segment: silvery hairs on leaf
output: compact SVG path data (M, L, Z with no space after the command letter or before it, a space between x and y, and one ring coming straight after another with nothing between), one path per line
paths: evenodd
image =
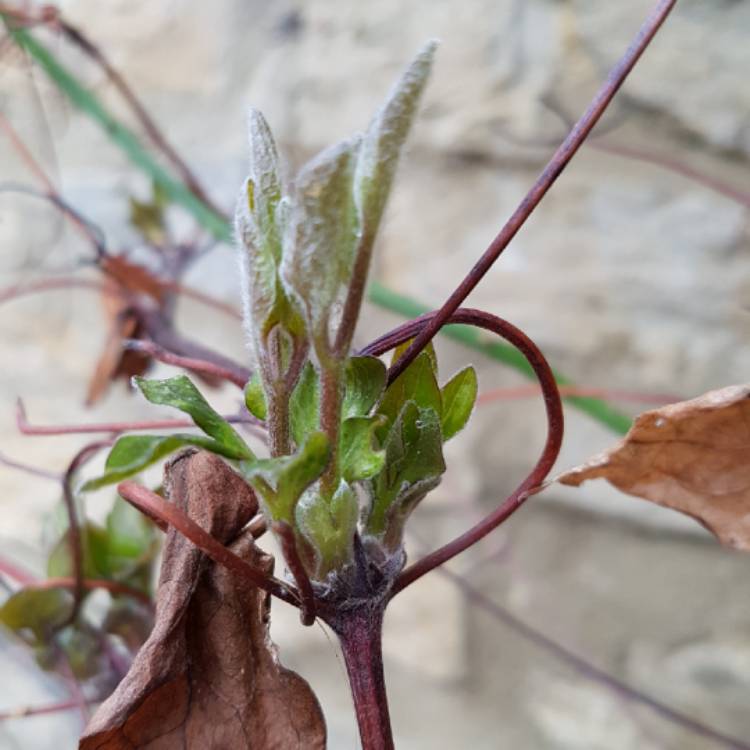
M251 109L248 116L248 129L250 152L250 170L239 198L235 217L236 235L241 246L240 259L245 324L249 333L256 357L260 359L268 332L279 323L294 328L294 314L278 277L278 267L281 261L285 203L279 158L269 126L259 111Z
M436 43L431 41L417 55L391 91L384 105L372 120L365 135L344 142L325 151L305 166L297 179L290 229L285 238L282 276L304 307L318 355L324 357L343 343L348 346L356 319L369 266L372 247L394 176L400 152L411 126L421 94L431 69ZM348 327L332 346L330 340L331 311L344 302L343 325ZM342 299L342 291L349 290L346 300Z
M302 168L296 180L290 220L285 237L281 271L282 279L296 297L303 309L310 330L312 343L321 362L333 354L330 339L330 323L332 310L340 302L341 292L349 283L359 237L359 223L353 197L352 182L361 138L355 137L325 150Z

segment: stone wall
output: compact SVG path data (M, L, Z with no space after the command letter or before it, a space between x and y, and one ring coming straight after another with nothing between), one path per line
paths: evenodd
M250 104L265 112L292 167L366 123L401 67L428 37L441 39L436 68L395 187L378 250L375 276L396 290L437 306L481 252L522 197L565 130L565 120L576 117L645 17L651 1L535 0L323 1L66 0L61 8L106 50L222 205L231 206L245 169L244 112ZM554 366L582 385L689 396L746 379L750 364L750 275L747 206L660 165L614 154L619 147L651 152L750 192L749 2L741 0L682 0L602 125L469 302L510 319L536 339ZM456 567L495 601L631 684L737 737L750 736L746 705L750 689L750 606L746 602L747 559L721 550L693 523L595 484L578 491L551 490ZM674 728L513 633L437 574L404 595L388 623L389 673L399 748L522 748L526 750L608 750L712 747L708 739ZM98 302L85 296L60 294L6 306L0 319L4 350L0 379L0 451L59 468L74 448L71 440L19 439L12 430L13 398L23 395L35 420L76 421L86 375L103 340ZM48 149L37 100L29 97L23 78L0 78L0 94L47 165L53 161L68 199L105 228L113 247L133 247L124 198L132 192L145 196L148 186L98 130L37 81L55 145ZM544 439L541 407L532 401L489 404L451 450L454 465L438 495L419 511L417 544L433 545L466 526L522 477ZM43 207L8 198L0 204L3 280L29 278L81 260L84 246ZM284 653L319 688L332 731L331 748L353 747L355 730L341 667L318 629L300 633L292 614L278 609L277 629ZM58 497L48 484L0 468L2 546L37 565L40 530ZM559 467L575 464L616 439L605 428L568 408L568 435ZM231 300L239 297L232 250L223 247L196 266L187 281ZM180 312L182 327L242 358L240 328L187 303ZM146 415L150 410L118 389L89 418ZM521 383L519 376L473 354L484 389ZM112 106L120 107L104 80L58 41L58 50ZM360 342L394 325L398 318L371 306L364 317ZM0 179L29 179L22 164L2 140ZM465 361L466 351L445 342L439 346L445 375ZM60 743L46 724L33 741L40 750ZM0 688L0 707L18 705L19 695ZM23 730L0 725L0 742ZM228 391L216 403L234 403Z

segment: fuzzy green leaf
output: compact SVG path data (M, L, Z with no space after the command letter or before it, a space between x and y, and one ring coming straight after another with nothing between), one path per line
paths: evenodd
M282 183L276 146L267 123L260 112L251 109L248 120L250 155L250 171L236 210L236 233L243 245L241 256L243 295L245 307L245 323L251 335L256 357L261 364L266 357L267 338L271 330L279 323L294 338L304 335L304 326L300 314L284 290L278 272L282 251L282 240L288 207L282 196Z
M256 371L247 383L244 389L245 404L248 410L252 415L261 420L266 420L268 411L266 398L260 377Z
M442 428L444 441L448 440L458 433L466 425L472 412L477 397L478 385L476 372L473 367L469 366L455 375L442 389Z
M345 369L345 389L342 406L342 418L346 419L352 417L367 416L381 395L385 386L387 370L385 364L375 357L365 356L357 356L348 358Z
M121 481L139 473L168 455L185 446L195 446L232 459L238 458L234 450L228 450L219 442L205 437L187 434L174 434L166 436L148 435L131 435L120 438L113 446L106 460L104 473L99 477L88 480L82 487L82 491L92 491Z
M16 632L27 630L31 631L37 641L42 641L49 637L58 627L68 620L72 611L73 603L73 597L69 591L61 589L36 589L30 588L20 590L8 598L0 608L0 622L8 628Z
M385 459L385 452L380 448L376 435L377 430L384 423L385 419L381 414L368 417L351 417L343 422L341 432L339 454L338 458L341 475L349 484L373 477L380 472L383 467Z
M372 120L364 137L360 151L354 181L355 198L361 222L363 241L359 251L369 253L391 188L401 150L410 130L422 92L429 76L437 44L432 40L422 48L394 86L385 103Z
M356 529L359 512L356 494L348 484L342 481L332 498L328 500L315 491L306 492L298 504L296 511L296 523L304 536L314 549L317 561L314 578L322 581L330 572L343 566L351 560L353 539Z
M297 178L289 230L285 237L282 265L282 278L302 307L310 329L314 348L324 366L331 354L330 329L330 315L350 282L358 236L358 225L352 190L352 182L359 145L359 139L352 139L324 151L303 167Z
M273 520L286 522L293 526L294 509L302 494L324 471L330 457L330 441L324 432L313 432L294 455L241 463L240 468L246 479L261 497Z
M221 417L209 404L187 376L182 375L164 380L150 380L137 377L133 380L148 400L152 403L174 407L188 414L199 428L216 441L221 447L224 455L230 458L249 460L255 456L232 426Z

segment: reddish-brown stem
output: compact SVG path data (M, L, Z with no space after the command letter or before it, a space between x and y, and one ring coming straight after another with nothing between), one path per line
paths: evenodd
M677 0L659 0L654 10L643 25L625 54L613 69L584 114L557 150L526 196L484 253L433 318L429 324L423 328L406 351L389 371L388 383L398 377L437 333L481 280L526 221L573 157L603 114L619 89L663 23L675 4Z
M72 485L76 471L100 450L111 445L114 440L108 439L94 442L85 446L76 453L64 473L62 481L64 503L68 517L69 525L68 533L73 573L73 605L70 616L65 624L74 621L77 616L85 591L83 568L83 548L77 509Z
M28 707L0 712L0 721L24 718L66 711L80 708L80 699L76 698L63 701L45 706L35 707ZM90 705L97 701L89 701Z
M563 435L563 416L562 403L553 373L541 352L529 337L506 321L483 311L467 309L461 309L454 312L447 322L466 324L482 328L500 336L519 349L531 366L539 380L544 398L548 424L548 433L546 442L540 457L533 469L503 504L466 532L403 571L395 583L392 591L394 595L424 575L475 544L498 526L520 507L534 488L541 484L553 466L559 452ZM410 339L426 328L438 313L430 313L403 325L369 345L362 353L377 356Z
M13 460L0 453L0 464L12 469L18 470L37 477L47 479L58 482L62 482L62 475L58 473Z
M254 585L292 605L299 607L301 598L298 592L280 580L249 564L218 541L173 504L166 501L158 495L132 481L127 481L118 485L118 492L123 498L150 517L155 517L172 526L214 561L248 580Z
M84 289L115 297L122 297L121 292L97 281L72 277L60 277L56 278L44 279L26 284L19 284L6 287L0 291L0 304L26 296L42 292L74 288Z
M300 617L303 625L309 626L314 623L316 615L315 594L310 580L298 552L293 528L287 523L282 521L277 521L272 524L272 529L279 539L283 556L289 570L297 585L300 597Z
M524 639L547 652L576 671L580 675L605 687L626 700L645 706L662 718L690 732L708 739L729 750L750 750L750 744L731 737L698 721L692 716L674 709L651 696L627 684L601 669L527 623L522 621L511 612L493 601L480 590L476 588L464 577L444 568L438 572L453 582L472 603L483 609L494 618Z
M597 150L614 155L643 162L669 170L701 185L745 207L750 208L750 193L742 191L723 181L678 161L649 150L598 140L593 140L590 145Z
M338 619L330 623L338 636L346 666L360 733L362 750L393 750L394 746L384 676L382 656L382 632L383 608L382 603L377 602L342 611Z
M563 385L558 385L559 394L564 398L588 397L599 398L615 401L629 401L643 403L665 404L679 401L683 398L674 394L659 393L655 394L631 391L583 386ZM538 396L541 392L541 388L537 385L529 385L515 387L494 389L481 393L477 399L477 405L484 404L499 400L521 399Z
M124 342L125 348L145 353L158 361L224 380L232 383L243 389L250 376L250 372L239 372L235 369L230 369L209 361L180 355L172 352L152 341L131 339Z

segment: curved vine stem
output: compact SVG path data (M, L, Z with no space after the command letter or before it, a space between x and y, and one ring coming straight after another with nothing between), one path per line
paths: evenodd
M194 544L211 559L236 574L243 577L255 586L296 607L300 607L301 597L298 591L280 580L251 565L227 548L175 506L144 487L132 481L126 481L117 486L120 496L150 517L158 519L174 528Z
M389 373L388 382L395 380L432 339L481 280L533 212L591 132L675 5L677 0L660 0L645 22L626 52L613 69L585 112L553 155L545 168L518 207L487 249L440 309L420 332Z
M99 451L113 444L113 438L93 442L86 445L77 452L66 469L62 477L63 497L69 523L69 541L74 585L71 587L73 596L73 606L69 617L63 625L67 625L75 620L86 590L85 579L83 568L83 544L73 488L72 484L76 471Z
M507 321L486 312L470 309L459 309L445 322L470 325L490 331L500 336L519 349L535 372L542 389L547 417L548 427L547 439L540 457L531 471L508 498L495 510L463 534L404 570L394 583L392 595L396 594L424 575L472 546L511 516L544 480L552 468L560 450L563 434L563 414L561 398L552 370L540 350L528 336ZM362 353L378 356L418 335L420 331L425 330L440 313L434 312L403 325L370 344Z

